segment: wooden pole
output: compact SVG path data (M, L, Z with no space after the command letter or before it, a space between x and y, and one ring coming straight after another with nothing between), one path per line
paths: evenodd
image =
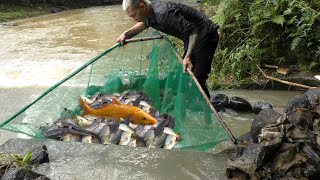
M218 119L224 129L227 133L231 141L236 145L237 145L237 141L236 139L230 130L220 116L211 103L206 94L199 83L197 79L194 75L192 71L191 70L187 68L187 71L188 73L191 77L195 83L198 88L200 92L204 98L207 104L211 110L215 115ZM182 65L182 59L175 50L174 52L175 56L176 56Z

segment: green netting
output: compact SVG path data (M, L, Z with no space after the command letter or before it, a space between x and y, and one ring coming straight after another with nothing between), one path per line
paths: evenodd
M173 129L182 136L183 140L178 143L174 148L179 148L201 150L206 150L215 146L217 143L227 139L227 134L221 126L221 125L206 103L198 88L188 74L182 74L182 67L174 53L174 49L166 39L130 43L121 48L118 44L99 55L88 62L68 77L64 79L54 86L50 88L43 94L20 111L7 120L0 124L1 128L25 134L38 138L44 138L43 133L49 125L50 125L66 112L79 114L80 110L79 103L79 97L82 96L92 97L97 91L105 94L112 93L120 93L125 91L138 92L145 92L151 101L152 106L159 110L160 114L166 113L172 115L175 119L176 123ZM156 34L158 32L151 32L143 36L148 36ZM73 111L63 111L66 108Z

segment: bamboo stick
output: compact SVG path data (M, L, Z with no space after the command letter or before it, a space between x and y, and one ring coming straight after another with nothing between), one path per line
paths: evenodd
M237 141L236 139L230 130L220 116L211 103L206 94L199 83L197 79L194 75L192 71L191 70L187 68L187 71L188 73L191 77L195 83L205 100L207 104L211 110L215 115L218 119L224 129L227 133L231 141L236 145L237 145ZM181 64L182 64L182 58L180 57L176 51L174 53L176 57L177 57Z

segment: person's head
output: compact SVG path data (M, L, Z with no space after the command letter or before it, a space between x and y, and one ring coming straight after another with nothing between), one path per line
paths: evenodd
M149 12L148 10L148 6L151 4L149 0L123 0L122 6L124 11L126 11L129 17L132 17L135 21L139 22L143 22L148 16Z

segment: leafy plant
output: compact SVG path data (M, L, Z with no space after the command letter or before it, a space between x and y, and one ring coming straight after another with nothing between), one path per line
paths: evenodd
M33 153L29 152L24 156L22 156L18 154L10 154L0 153L0 170L3 168L12 168L10 167L19 168L23 168L32 169L32 165L30 162L30 161L32 154Z
M320 48L320 44L318 40L320 39L320 20L319 15L320 5L317 1L297 0L254 0L250 1L244 0L221 0L217 9L216 14L212 16L212 20L220 26L220 41L218 49L216 53L213 65L213 72L210 76L230 77L232 83L248 78L256 77L259 73L256 68L256 64L260 65L265 64L285 65L296 64L305 65L305 70L310 70L318 66L318 63L310 63L313 62L319 62ZM218 78L209 77L210 81ZM214 81L209 84L216 84Z

